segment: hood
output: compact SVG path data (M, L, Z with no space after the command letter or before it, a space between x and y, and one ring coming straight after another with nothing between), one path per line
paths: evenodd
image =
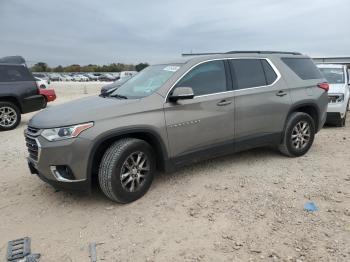
M345 92L345 88L348 88L348 85L344 83L340 84L329 84L329 89L328 93L331 94L340 93L344 94Z
M133 99L123 100L115 98L103 98L98 96L94 96L76 100L48 108L39 112L30 120L28 125L38 128L49 128L73 125L93 121L115 117L122 115L126 112L130 113L132 111L132 107L127 106L138 102L138 99Z

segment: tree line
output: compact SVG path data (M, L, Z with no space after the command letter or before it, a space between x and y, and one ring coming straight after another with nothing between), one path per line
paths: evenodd
M61 66L61 65L54 67L49 67L46 63L42 62L40 62L35 64L30 68L32 72L70 72L110 72L133 71L140 71L150 65L147 63L140 63L135 65L131 64L117 63L112 63L108 65L98 65L94 64L84 65L82 66L78 64L74 64L66 66Z

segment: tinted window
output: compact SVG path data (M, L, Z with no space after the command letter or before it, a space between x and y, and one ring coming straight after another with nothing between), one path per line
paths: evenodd
M230 61L232 73L235 77L237 82L237 87L234 89L239 89L255 87L262 86L266 85L266 81L264 71L260 59L232 59L228 61Z
M26 67L19 65L0 65L0 82L6 82L25 81L34 81L33 77Z
M323 78L320 72L313 62L310 58L281 58L284 63L297 74L300 78L304 80L313 79L318 79Z
M264 59L262 60L261 60L265 74L266 78L266 82L268 86L269 85L273 83L277 78L277 74L276 73L268 62Z
M226 84L225 66L223 61L210 61L197 66L189 72L177 83L176 87L191 87L193 90L195 96L215 93L227 91Z

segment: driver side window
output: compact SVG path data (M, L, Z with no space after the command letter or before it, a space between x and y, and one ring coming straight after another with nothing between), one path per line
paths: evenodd
M197 66L190 71L177 83L175 87L191 87L193 90L195 96L197 96L216 93L223 92L227 91L227 87L225 69L224 62L219 60L215 61L211 61L203 63Z

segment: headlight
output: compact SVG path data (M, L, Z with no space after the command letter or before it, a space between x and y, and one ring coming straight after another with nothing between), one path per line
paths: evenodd
M344 94L328 94L329 103L340 103L344 101Z
M63 127L48 129L44 129L41 134L43 137L49 141L56 141L68 139L77 137L82 132L87 129L91 128L94 125L93 122L89 122L91 123L87 123L71 126Z

